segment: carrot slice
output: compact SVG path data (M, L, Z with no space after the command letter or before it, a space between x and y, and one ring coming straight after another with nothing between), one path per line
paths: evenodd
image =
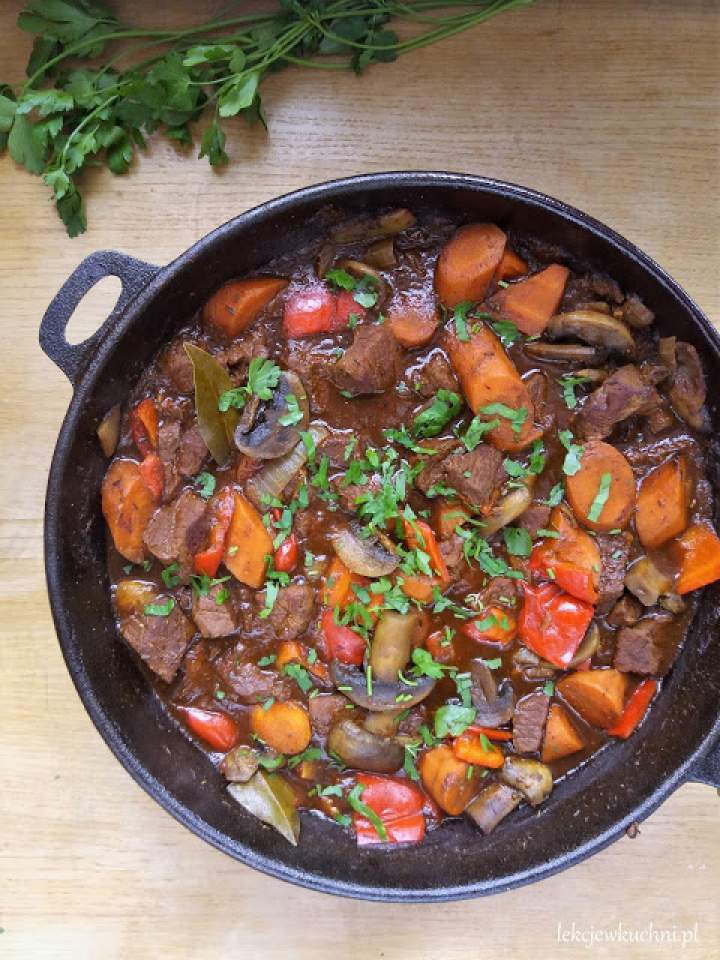
M300 703L293 701L274 702L269 705L258 704L253 707L250 714L250 724L253 733L272 749L282 754L290 755L301 753L310 743L312 732L310 721L307 711Z
M133 460L115 460L111 464L102 483L102 510L110 531L115 547L120 554L133 563L141 563L145 555L143 536L148 523L158 505L159 501L152 489L145 483L139 465Z
M256 589L262 586L265 580L266 558L272 551L272 540L257 511L239 492L235 492L233 514L225 543L224 564L233 576L241 582Z
M457 758L450 746L443 744L423 753L418 764L423 786L431 798L442 810L453 816L459 816L477 792L480 781L474 777L468 778L468 772L471 768L469 764Z
M720 538L712 531L698 524L692 524L673 544L674 552L679 564L679 573L675 586L676 592L682 595L709 584L720 579Z
M598 440L591 440L584 444L579 471L572 476L567 476L565 481L567 498L578 520L588 528L603 532L618 528L622 529L628 524L636 503L635 480L631 466L623 454L609 444ZM601 499L606 495L606 499L599 512L591 512L597 498Z
M549 710L541 755L542 761L546 763L563 758L580 750L585 746L584 742L572 722L566 710L560 704L552 704Z
M203 322L222 332L229 338L236 337L254 321L264 307L281 291L288 285L288 281L280 278L256 278L230 281L220 288L204 305L202 313Z
M438 499L433 502L432 513L433 527L437 530L440 540L445 540L452 536L460 525L470 518L469 512L465 509L459 500L444 500Z
M507 237L504 232L492 223L469 224L458 229L441 251L436 266L434 284L440 301L448 308L452 308L465 301L477 302L483 299L504 251Z
M557 690L568 703L577 710L583 718L593 725L605 729L617 723L622 715L627 684L627 675L617 670L601 668L575 672L562 679L557 685Z
M470 733L465 733L455 739L452 747L455 757L473 765L480 766L491 769L497 769L503 766L505 757L502 751L497 747L489 743L489 739L484 734L478 735ZM488 741L487 745L483 745L483 737Z
M498 425L486 434L491 443L499 449L505 451L520 450L542 435L542 431L533 426L534 407L527 387L504 350L499 340L486 325L482 324L469 340L461 340L453 333L447 334L445 346L468 403L475 414L485 421L496 420ZM525 411L524 419L514 427L512 420L492 412L482 412L500 403L510 411L518 411L518 420L522 417L521 411Z
M406 305L391 307L388 312L387 319L390 331L398 342L407 349L412 349L424 346L431 340L439 325L439 320L436 311L429 309L424 311L418 308Z
M495 282L500 281L514 279L524 275L528 272L528 265L513 251L506 247L494 275Z
M542 333L557 310L563 295L569 272L567 268L558 264L552 264L545 269L494 294L489 303L504 316L513 321L522 332L528 335L534 335Z
M640 541L646 549L653 550L684 531L689 524L689 505L692 494L692 487L687 458L681 453L679 456L663 463L646 475L639 488L635 523Z

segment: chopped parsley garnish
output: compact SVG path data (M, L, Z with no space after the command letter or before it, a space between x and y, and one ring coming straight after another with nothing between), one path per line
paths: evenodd
M455 669L442 664L435 661L431 653L423 648L419 647L414 649L412 655L413 671L417 677L426 676L435 679L440 679L450 670Z
M211 588L224 583L230 580L230 576L218 578L211 578L205 574L200 575L192 575L190 578L191 585L194 593L199 596L207 596Z
M473 306L473 301L463 301L455 306L452 317L458 339L467 343L470 339L470 335L468 331L467 319L469 312Z
M490 325L501 341L504 347L508 347L521 339L522 335L515 323L509 320L500 319L492 322Z
M515 434L520 434L528 416L528 409L524 406L517 409L512 408L500 402L494 402L481 407L479 412L493 417L498 416L510 421L512 429Z
M525 528L511 527L507 526L503 528L503 536L506 548L511 555L525 557L530 556L532 549L532 541L529 533Z
M225 412L231 408L243 409L251 395L255 395L261 400L266 401L271 399L273 391L278 385L282 371L273 361L255 356L250 362L247 382L245 386L230 389L221 395L218 402L218 408L221 412Z
M356 282L354 277L344 270L338 268L334 268L327 271L325 275L325 280L329 283L337 288L352 291L355 287Z
M222 605L227 602L230 596L230 593L228 589L223 587L217 593L215 599L216 605Z
M356 784L350 791L347 797L347 801L352 808L364 818L369 821L382 841L387 841L388 837L386 828L382 820L375 811L371 809L368 805L362 802L360 798L365 788L362 784Z
M449 735L456 737L461 735L475 721L476 711L474 707L457 704L446 704L436 709L434 720L434 733L437 738L443 739Z
M172 598L168 598L164 601L149 604L144 607L144 615L151 616L163 617L169 615L175 606L175 600Z
M433 455L436 451L429 447L424 447L417 443L415 439L410 434L405 426L398 429L393 429L387 428L383 430L383 435L388 442L396 443L415 453L422 455Z
M468 451L474 450L481 441L485 434L499 426L499 420L495 419L487 421L482 420L476 416L472 419L465 432L460 438Z
M285 762L285 757L281 754L272 756L270 755L260 755L258 758L258 763L265 769L272 771L277 769L283 766ZM270 701L269 706L263 705L263 709L268 709L273 704Z
M612 479L611 473L606 472L601 475L597 493L591 505L587 515L590 522L597 522L600 517L609 497Z
M279 591L279 587L278 583L269 580L266 585L265 596L265 601L263 609L259 613L260 618L266 619L272 613Z
M293 679L304 693L308 693L314 686L313 682L307 670L299 664L295 663L289 663L283 666L283 673Z
M198 489L198 493L203 499L208 500L214 492L216 487L216 478L211 474L207 472L202 472L194 478L194 484Z
M411 428L414 435L420 438L427 438L436 436L441 433L446 424L458 414L462 405L461 398L457 393L440 388L429 406L415 417Z
M552 507L557 506L562 502L564 494L564 487L562 483L556 483L551 489L546 500L542 502L548 506Z
M485 659L482 661L486 667L490 670L494 670L500 668L502 664L502 660L498 656L498 658L489 659Z
M318 760L322 758L322 751L317 747L308 747L302 752L293 756L288 759L288 768L292 769L302 763L308 761Z
M539 528L536 532L537 537L553 539L559 539L561 535L557 531L550 529L543 528Z
M276 658L276 654L272 654L263 657L258 660L257 665L261 667L269 666L275 662Z
M566 405L569 409L575 409L577 405L577 398L575 392L575 387L590 380L588 376L579 376L568 375L559 378L558 382L561 387L564 401Z
M563 430L558 432L558 438L567 452L563 464L563 471L566 476L573 476L581 469L581 460L584 450L582 446L574 442L573 436L570 430Z
M555 687L554 681L549 680L544 683L542 690L544 694L550 698L554 693Z
M281 426L293 426L303 420L304 414L299 405L297 397L293 394L289 393L286 397L286 401L288 412L279 417L278 421Z
M172 588L180 584L180 578L177 574L178 566L178 562L174 562L162 570L161 574L161 578L165 586L169 588Z

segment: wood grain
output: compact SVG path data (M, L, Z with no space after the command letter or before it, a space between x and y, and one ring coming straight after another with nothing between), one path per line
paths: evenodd
M720 310L718 213L720 17L713 0L634 2L546 0L442 45L370 71L363 77L295 71L273 77L266 90L271 134L238 126L229 140L236 162L221 174L163 144L154 144L123 179L99 169L86 179L90 232L68 241L39 180L0 160L0 291L3 370L0 499L0 738L0 957L86 960L167 956L198 958L214 954L275 958L341 957L428 960L585 956L589 949L577 942L557 943L558 929L642 928L697 928L697 938L681 951L683 958L709 958L720 954L718 796L709 787L686 785L644 824L636 840L624 839L584 864L540 884L485 901L410 907L342 901L282 885L223 857L175 823L131 781L105 748L79 703L60 656L47 604L42 571L42 511L47 466L71 388L36 346L39 320L48 301L75 265L91 251L111 247L157 263L166 262L219 223L265 199L329 177L388 169L451 169L491 175L537 188L587 210L636 242L670 271L712 317ZM135 0L116 4L126 19L155 24L200 19L221 5L187 0L153 6ZM0 71L3 80L20 78L29 45L13 26L20 3L13 0L0 8ZM594 944L594 956L643 958L671 955L667 943ZM92 330L113 301L99 291L75 325L78 334Z

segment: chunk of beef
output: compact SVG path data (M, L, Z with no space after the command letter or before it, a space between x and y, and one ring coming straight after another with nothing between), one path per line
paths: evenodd
M439 389L443 389L453 392L460 393L459 383L450 363L442 352L434 352L416 373L412 381L414 389L424 398L428 399L435 396Z
M669 396L673 406L680 417L694 429L704 432L709 429L709 418L704 405L706 400L707 388L701 362L695 347L686 342L676 341L674 345L674 371Z
M603 439L608 437L618 423L636 414L648 413L662 402L655 388L643 379L637 367L633 365L626 365L617 370L605 380L603 384L588 397L578 417L579 434L586 439Z
M516 607L520 588L517 580L509 577L498 576L490 579L488 583L478 594L483 609L489 606L501 606L512 610Z
M595 539L600 552L600 569L598 593L598 612L602 614L608 612L624 590L624 581L630 554L632 539L627 533L613 536L599 533Z
M192 609L192 616L203 637L208 638L217 638L231 635L239 629L241 621L241 615L233 591L225 584L216 584L204 594L196 593L193 600Z
M539 752L541 746L550 703L550 698L539 688L518 701L514 709L513 722L513 747L517 753L528 753Z
M163 497L166 501L171 499L177 494L181 481L175 465L175 458L179 443L182 430L181 422L174 419L166 419L161 422L158 429L158 455L162 463L164 484Z
M174 340L163 353L159 360L158 365L161 372L170 382L174 389L181 393L188 394L193 393L194 387L193 366L184 348L185 344L183 340Z
M646 328L653 324L655 317L653 312L647 308L640 298L635 293L627 298L622 307L622 319L630 326L634 328Z
M472 506L483 507L491 505L497 498L500 489L505 479L505 472L503 466L503 455L495 448L482 442L473 451L451 455L445 461L445 478L447 485L456 490L459 496Z
M340 712L344 710L348 702L345 697L339 694L321 694L309 700L308 706L311 724L315 733L319 736L326 737L335 718Z
M545 373L537 371L529 375L524 381L529 393L534 413L534 421L542 430L546 432L552 429L555 420L555 416L552 406L547 402L548 386L548 379Z
M230 367L240 367L242 372L247 370L250 360L256 358L269 358L270 352L264 334L260 331L254 331L232 342L228 347L220 352L217 356L218 361Z
M396 340L384 325L369 324L358 327L355 332L353 343L333 366L331 373L331 379L339 389L347 391L354 395L361 395L383 393L396 382L400 348Z
M144 535L144 542L147 549L163 563L179 562L178 574L183 581L187 580L192 570L192 556L201 547L206 530L207 505L203 499L187 488L173 501L157 510L150 521Z
M423 459L424 467L415 478L414 486L427 496L432 487L445 484L445 477L446 457L452 451L458 449L459 445L455 439L443 439L441 440L427 440L422 442L422 448L427 449L432 449L436 451L433 455Z
M606 618L609 625L616 627L634 626L641 619L643 611L643 607L639 600L627 592L614 606Z
M440 552L448 569L450 575L454 580L458 577L460 569L465 562L463 551L464 541L458 534L453 534L450 538L443 540L439 543Z
M561 312L571 310L595 300L602 300L610 303L619 304L623 303L623 293L617 282L604 275L598 274L593 274L582 277L571 278L566 285L561 306Z
M190 426L182 432L176 456L176 467L179 474L184 477L190 477L199 473L208 456L208 449L201 435L197 420L194 420Z
M618 671L660 676L665 674L672 664L676 650L673 642L672 617L659 615L641 619L633 626L620 628L617 637L617 642L613 665Z
M647 428L654 434L659 434L671 429L675 422L672 413L663 404L651 412L647 417Z
M193 625L176 604L167 616L151 616L137 613L132 615L121 623L121 632L124 638L153 672L168 683L172 681L195 633Z
M254 663L241 660L235 650L229 650L221 659L216 662L215 666L225 685L241 702L249 704L261 703L271 697L284 702L292 697L292 682L288 679L280 677L273 670L263 670Z
M283 641L295 639L307 629L313 617L315 604L313 587L307 583L294 583L280 589L268 621L278 639Z
M537 539L539 529L548 529L551 508L546 504L533 501L518 519L517 524L520 527L527 530L533 540Z

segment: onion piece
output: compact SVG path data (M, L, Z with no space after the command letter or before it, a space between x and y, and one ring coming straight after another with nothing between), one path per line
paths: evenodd
M245 487L245 493L249 500L260 510L265 510L270 499L278 498L291 481L298 475L308 459L307 451L302 440L286 455L270 462L262 469L248 480ZM328 429L323 424L310 424L309 431L317 446L328 437Z
M113 455L117 447L119 439L121 414L120 405L116 404L106 413L97 429L97 435L104 455L109 458Z
M373 539L363 539L354 532L352 528L347 528L334 535L332 541L335 552L345 565L353 572L363 576L374 577L386 576L393 572L399 564L399 558Z

